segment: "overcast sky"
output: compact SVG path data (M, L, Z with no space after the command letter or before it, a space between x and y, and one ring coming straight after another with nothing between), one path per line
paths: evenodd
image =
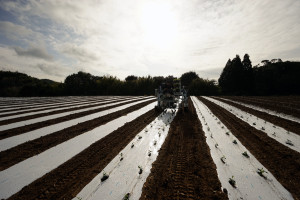
M200 77L218 79L220 74L228 59L238 54L242 57L245 53L249 54L254 66L264 59L280 58L284 61L289 60L300 61L300 0L162 0L158 1L136 0L77 0L8 1L0 0L0 69L23 72L38 78L46 78L63 82L67 75L81 71L88 72L94 75L113 75L122 79L131 74L139 76L165 76L170 75L179 76L186 71L196 71Z

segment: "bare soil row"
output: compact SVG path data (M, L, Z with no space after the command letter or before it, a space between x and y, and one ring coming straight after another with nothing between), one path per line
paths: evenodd
M299 123L282 118L263 112L250 108L247 107L230 101L218 98L213 98L220 101L221 101L237 108L241 109L241 110L256 116L266 121L270 122L287 130L296 134L300 135L300 123Z
M128 145L130 141L152 121L160 114L154 111L153 109L134 120L126 124L110 134L95 143L57 168L25 187L19 192L14 195L9 199L63 199L71 199L75 197L95 176L101 172L104 168L114 157L118 155L120 151Z
M226 110L215 104L199 96L200 101L202 101L213 113L217 117L224 123L234 136L238 138L241 142L255 157L261 164L265 166L286 189L292 194L295 199L300 199L300 158L300 154L281 144L275 140L267 136L267 134L261 131L256 129L238 118Z
M83 122L71 127L64 129L34 140L27 142L5 151L0 152L0 170L3 170L15 164L24 160L40 153L48 149L66 141L72 139L72 138L91 130L108 122L132 112L141 108L155 101L153 99L148 101L144 102L116 112L107 115L91 120Z
M150 175L148 177L142 191L141 199L154 199L156 200L165 199L228 199L226 194L222 192L220 182L218 178L215 165L211 157L209 148L206 142L205 136L201 125L191 100L189 103L189 112L185 112L179 110L171 125L168 135L162 147L156 160L153 164Z
M259 100L243 97L237 97L225 96L224 98L230 99L236 101L261 107L267 109L275 111L280 113L284 113L288 115L294 116L298 118L300 118L300 108L292 106L281 105L275 101L276 102L267 102L269 103L259 101Z
M9 130L1 131L0 132L0 139L2 139L25 133L31 131L41 128L59 123L78 118L89 115L95 113L110 109L116 107L135 102L139 101L141 100L134 100L132 101L131 101L114 105L96 109L68 115L66 116L61 117L40 122L24 126L10 129Z

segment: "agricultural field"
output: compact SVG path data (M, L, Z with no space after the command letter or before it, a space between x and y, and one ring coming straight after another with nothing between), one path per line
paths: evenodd
M233 96L203 97L189 97L188 112L182 109L179 102L176 108L159 112L155 111L156 99L152 96L74 96L66 97L0 98L0 199L152 199L300 199L300 96L278 97L241 97Z

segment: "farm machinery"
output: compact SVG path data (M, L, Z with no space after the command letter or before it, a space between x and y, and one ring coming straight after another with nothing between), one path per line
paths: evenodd
M155 90L155 95L157 98L157 104L155 107L156 111L164 110L168 108L176 108L176 106L179 102L183 106L184 110L188 110L188 101L187 92L183 85L182 87L180 79L168 79L163 83L161 84L159 88Z

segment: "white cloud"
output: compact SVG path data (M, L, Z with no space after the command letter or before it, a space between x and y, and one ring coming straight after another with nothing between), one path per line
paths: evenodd
M300 0L267 0L263 1L257 0L250 1L244 0L222 0L218 1L204 0L194 0L190 1L178 0L151 1L145 0L138 1L132 0L109 0L71 1L51 0L37 1L31 0L26 2L12 1L3 1L2 8L16 15L23 26L10 22L0 22L1 32L15 40L19 38L31 38L35 35L44 42L47 50L52 50L51 54L58 65L63 63L62 57L66 57L71 60L66 62L71 72L81 69L99 75L108 73L123 78L130 74L142 75L167 75L171 74L178 76L189 70L197 71L204 78L217 78L228 59L239 53L241 57L246 53L250 54L253 65L264 59L281 58L285 60L289 59L300 60L299 38L300 34ZM49 74L52 68L50 67L43 71ZM32 47L28 43L27 52ZM40 20L40 27L36 26ZM172 35L172 31L177 33Z

